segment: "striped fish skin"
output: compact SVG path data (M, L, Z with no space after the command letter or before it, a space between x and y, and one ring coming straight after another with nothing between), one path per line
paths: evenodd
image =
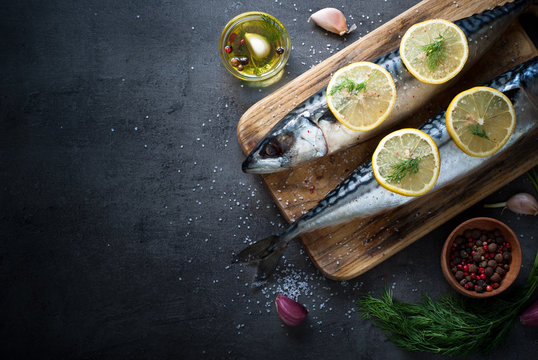
M289 242L302 234L333 225L348 222L353 219L377 214L413 201L415 198L397 194L383 188L375 179L370 162L360 166L313 208L305 214L278 236L272 236L270 246L263 252L252 253L248 247L236 256L235 262L256 262L264 267L262 272L258 267L257 279L265 279L274 268L266 266L268 261L275 266L279 262L274 259L279 258ZM538 126L538 56L496 78L486 85L505 93L511 100L516 111L516 126L508 142L494 155L484 158L472 157L466 154L452 141L445 124L445 111L440 113L423 124L420 129L430 135L438 146L441 160L441 169L437 182L431 191L435 191L488 162L493 162L497 156L508 149L518 140L527 134L535 131Z
M531 0L518 0L454 22L463 30L467 37L469 46L469 56L465 67L456 78L444 84L436 85L422 83L409 73L402 62L398 48L372 61L387 69L393 78L398 90L396 102L391 114L381 125L370 131L352 131L337 121L328 108L326 100L326 88L320 90L289 113L262 139L246 158L242 165L243 172L261 174L282 171L304 163L342 150L362 142L392 127L398 122L410 116L429 102L431 98L448 87L477 61L505 30L532 2Z

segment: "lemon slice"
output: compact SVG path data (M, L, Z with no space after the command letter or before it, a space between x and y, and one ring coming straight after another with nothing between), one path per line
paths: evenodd
M433 19L416 24L410 27L404 35L401 41L400 48L400 53L402 60L410 73L420 81L431 84L440 84L448 81L458 74L464 66L468 57L468 45L466 36L458 26L451 22L440 19Z
M396 98L396 88L390 73L380 66L369 62L356 62L339 69L332 77L327 87L327 103L334 116L344 125L353 130L365 131L373 129L385 120L393 108Z
M376 179L384 188L402 195L413 196L417 196L422 195L431 189L437 180L440 168L440 158L437 146L431 137L422 131L415 129L405 128L390 133L381 140L373 154L372 161L373 172Z
M474 87L459 94L451 101L446 114L446 126L452 138L459 148L469 155L479 157L485 157L494 154L506 143L514 130L516 119L514 108L508 97L498 90L488 87Z
M265 37L256 33L245 33L244 38L250 53L257 59L262 59L269 55L271 47L269 43Z

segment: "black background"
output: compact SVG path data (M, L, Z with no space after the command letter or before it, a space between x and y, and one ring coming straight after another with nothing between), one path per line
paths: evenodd
M289 246L286 259L270 283L260 289L251 288L252 269L229 265L232 254L250 241L281 231L285 223L258 177L240 172L243 156L235 136L237 120L251 105L324 59L415 4L415 0L385 1L170 1L49 1L4 1L0 6L0 92L0 177L1 181L0 244L0 290L1 351L11 358L280 358L427 359L433 355L408 353L395 347L370 321L361 320L352 302L367 291L378 295L388 285L400 300L419 301L423 292L435 296L452 291L440 273L439 256L444 239L459 222L474 216L493 216L510 225L519 237L525 254L518 283L524 281L537 249L536 218L482 208L482 203L502 201L520 190L536 194L524 175L365 274L349 282L334 282L321 276L297 242ZM240 12L262 9L283 21L294 46L283 80L270 88L254 89L227 74L218 57L218 38L227 21ZM341 9L359 29L342 39L306 22L310 13L330 5ZM516 325L506 344L493 355L499 359L532 359L538 349L536 330ZM293 329L283 326L272 304L278 292L295 296L311 310L304 326Z

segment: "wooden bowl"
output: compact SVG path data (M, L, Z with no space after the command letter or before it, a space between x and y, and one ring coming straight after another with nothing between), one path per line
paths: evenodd
M521 247L516 235L508 226L496 219L484 217L476 217L468 220L456 227L448 237L443 247L441 255L441 264L443 275L451 286L460 293L466 296L474 298L485 298L494 296L499 294L506 290L514 281L517 277L521 266L522 260ZM489 292L485 291L481 293L467 290L461 286L451 271L450 266L449 252L456 237L462 235L466 229L476 229L490 231L498 229L505 241L509 242L511 246L511 251L512 259L510 263L510 268L502 280L499 287Z

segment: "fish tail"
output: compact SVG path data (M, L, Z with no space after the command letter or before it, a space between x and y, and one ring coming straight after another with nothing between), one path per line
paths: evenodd
M266 280L276 268L287 246L288 242L277 235L273 235L248 246L232 258L232 263L247 263L256 265L256 272L255 281L261 281Z

